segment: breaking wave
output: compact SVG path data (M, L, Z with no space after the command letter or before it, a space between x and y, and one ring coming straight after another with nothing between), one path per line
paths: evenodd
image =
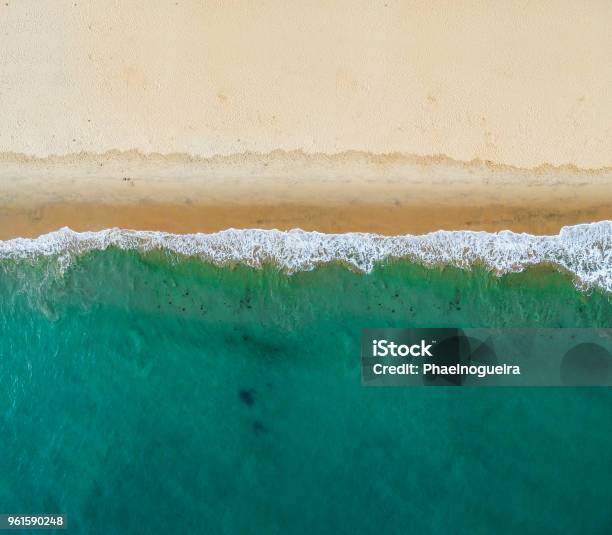
M289 272L309 270L323 263L342 262L365 272L371 271L376 263L386 259L403 258L429 266L444 264L466 269L478 263L499 275L523 270L527 265L550 264L573 274L579 288L598 288L612 293L612 220L593 223L563 227L558 235L541 236L503 231L495 233L467 231L438 231L423 235L384 236L366 233L329 234L303 231L298 229L287 231L250 229L246 230L231 229L215 233L175 234L153 231L137 231L114 228L95 232L76 232L66 227L34 239L19 238L0 242L0 259L34 258L38 256L56 256L65 267L75 256L94 250L103 250L111 247L140 251L163 250L182 255L197 256L220 265L243 263L257 268L270 262Z

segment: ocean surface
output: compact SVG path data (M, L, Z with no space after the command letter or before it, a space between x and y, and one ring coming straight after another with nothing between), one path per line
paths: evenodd
M299 232L229 231L212 235L177 236L114 230L80 235L66 229L38 239L0 242L0 513L66 513L70 533L195 533L226 534L347 533L612 533L612 388L370 388L360 385L360 330L377 327L612 327L612 222L565 228L559 236L539 237L509 233L437 233L423 237L384 238L371 235L327 235Z

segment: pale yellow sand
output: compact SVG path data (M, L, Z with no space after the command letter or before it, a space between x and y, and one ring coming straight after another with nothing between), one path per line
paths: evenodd
M612 61L612 2L605 0L555 0L494 2L489 0L281 0L220 2L205 0L134 0L115 2L104 0L3 0L0 4L0 150L40 155L135 149L169 154L181 152L206 156L254 151L266 153L276 149L328 153L355 150L378 153L443 154L462 162L476 158L523 167L570 164L586 169L612 165Z

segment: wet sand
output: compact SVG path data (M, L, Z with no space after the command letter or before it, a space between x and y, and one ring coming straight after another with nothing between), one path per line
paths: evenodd
M64 226L80 231L117 227L178 233L209 232L230 228L298 228L328 232L366 231L390 235L410 233L418 234L436 230L509 230L539 234L555 234L565 225L612 219L612 169L583 170L571 167L546 167L523 169L477 161L461 163L445 157L423 157L353 153L333 155L276 152L266 155L249 154L203 159L180 155L163 156L113 152L102 155L79 155L42 159L5 154L0 160L0 239L37 236Z

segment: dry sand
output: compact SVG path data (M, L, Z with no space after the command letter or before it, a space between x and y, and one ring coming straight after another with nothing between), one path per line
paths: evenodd
M276 149L328 153L356 150L378 153L443 154L463 162L476 158L524 167L569 164L588 169L612 165L612 100L609 93L612 86L612 2L605 0L554 0L493 2L489 0L319 0L299 1L133 0L118 2L103 0L10 0L0 3L0 150L39 155L135 149L169 154L181 152L206 156L254 151L266 153Z

